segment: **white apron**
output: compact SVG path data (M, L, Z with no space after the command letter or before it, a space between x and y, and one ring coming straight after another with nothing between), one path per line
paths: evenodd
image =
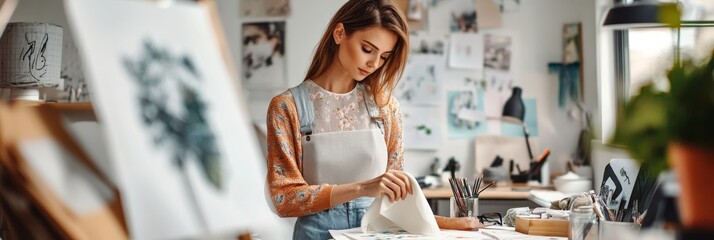
M298 110L298 117L301 127L302 159L302 174L305 181L310 185L325 184L342 184L367 180L381 175L386 172L388 155L385 141L382 121L378 118L379 112L373 98L365 91L363 86L358 83L358 90L364 91L365 101L364 105L367 109L372 120L371 129L352 131L346 131L312 134L312 129L314 122L314 113L311 101L308 96L307 89L302 82L300 85L290 89Z

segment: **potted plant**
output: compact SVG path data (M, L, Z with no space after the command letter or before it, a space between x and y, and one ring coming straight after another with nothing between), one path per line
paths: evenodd
M709 203L714 197L711 185L714 181L714 53L703 64L697 64L690 60L674 64L668 75L669 90L658 90L653 83L641 87L639 93L626 104L623 112L618 119L616 130L612 143L626 146L631 155L656 174L667 168L673 168L678 175L681 191L679 202L680 215L683 226L688 229L714 230L714 204Z

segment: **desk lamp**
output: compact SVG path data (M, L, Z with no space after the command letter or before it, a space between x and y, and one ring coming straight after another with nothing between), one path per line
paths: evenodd
M502 117L502 120L505 122L511 123L523 126L524 135L529 156L530 161L533 161L533 156L529 141L529 133L526 125L524 121L525 117L525 106L521 98L522 90L520 87L514 87L513 90L512 95L507 101L504 106Z
M637 1L631 4L625 4L617 5L608 10L603 22L603 26L615 29L641 28L648 27L678 27L680 23L680 18L681 14L677 4L675 3L661 3L649 1Z

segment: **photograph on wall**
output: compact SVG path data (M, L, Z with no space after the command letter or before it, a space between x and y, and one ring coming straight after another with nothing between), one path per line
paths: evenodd
M403 119L403 126L404 146L406 149L427 150L436 150L442 146L442 125L439 119L440 116L433 114L439 111L437 107L423 107L401 106L401 111Z
M447 91L447 117L448 135L450 139L461 138L472 138L479 134L484 134L488 132L486 117L484 113L483 91L479 89L475 89L471 90L467 90Z
M236 90L235 79L223 57L225 49L221 49L209 10L201 4L178 2L164 9L151 2L117 1L70 0L66 4L88 79L101 79L90 84L95 101L94 108L104 128L109 155L118 183L122 188L122 198L132 239L203 238L217 234L233 234L271 224L271 213L264 197L264 162L247 116L245 107ZM121 12L122 22L117 19L113 12Z
M429 105L434 106L439 104L441 99L441 87L442 85L438 79L438 68L436 64L428 59L414 56L409 59L402 78L394 90L394 95L402 105Z
M451 34L450 39L448 61L448 65L450 68L459 69L482 70L484 65L484 46L482 34Z
M248 18L280 17L284 17L289 16L291 11L290 4L290 0L239 0L239 17L243 19Z
M478 30L477 17L476 6L474 0L453 0L453 2L451 5L451 13L450 15L451 19L449 27L451 32L472 33L476 33Z
M506 35L490 34L486 34L484 37L484 66L486 69L490 69L502 71L509 71L511 66L512 44L512 37Z
M283 88L286 84L285 34L285 21L278 21L276 22L264 22L244 23L242 27L242 76L243 86L248 89L269 88Z

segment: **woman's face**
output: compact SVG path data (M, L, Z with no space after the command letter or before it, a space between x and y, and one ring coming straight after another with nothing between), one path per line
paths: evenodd
M397 35L394 33L382 27L373 27L355 32L348 36L345 34L343 26L339 24L334 33L335 40L339 44L338 57L340 67L355 80L360 81L374 72L378 69L385 63L386 59L390 58L394 47L397 41Z

